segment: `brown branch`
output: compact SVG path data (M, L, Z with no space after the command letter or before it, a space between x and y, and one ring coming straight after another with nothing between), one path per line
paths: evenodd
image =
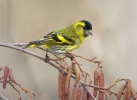
M19 48L22 46L22 43L21 45L20 43L21 46L19 46L18 47L19 43L13 44L14 45L7 43L0 43L0 46L9 48L17 50L25 53L35 57L43 61L45 61L45 58L39 55L29 51L25 49ZM113 85L108 88L104 88L96 86L82 82L81 83L81 84L87 91L92 98L93 100L97 100L95 98L86 87L86 86L89 87L95 88L99 89L104 90L112 94L117 95L117 93L109 89L112 87L118 82L116 81ZM64 74L67 74L68 72L64 70L64 69L59 66L58 66L51 62L52 61L54 61L52 60L50 61L47 62L47 63L54 67ZM76 55L73 54L74 56L79 57L92 62L94 63L98 63L98 66L101 67L102 66L102 62L98 61L94 61L94 57L93 59L89 59ZM75 79L77 77L73 75L71 77Z
M81 84L91 97L93 100L96 100L92 93L87 89L85 83L80 82L82 83Z
M1 94L0 95L0 100L9 100Z
M85 83L85 87L86 86L94 88L103 90L107 91L112 94L117 95L117 93L113 91L108 89L109 88L105 88L93 85Z

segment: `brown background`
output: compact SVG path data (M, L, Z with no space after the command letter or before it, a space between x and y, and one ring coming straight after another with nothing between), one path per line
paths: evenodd
M106 86L110 85L118 78L129 78L131 79L136 90L137 90L137 62L137 27L137 1L135 0L55 0L0 0L0 42L13 43L25 43L30 41L37 40L46 34L52 31L57 29L74 23L78 21L83 19L87 20L91 22L93 26L93 36L88 37L79 49L73 52L74 53L89 58L98 57L98 60L103 60L103 71L105 74L106 82ZM58 71L54 68L46 64L42 61L38 59L28 55L11 49L0 47L0 66L3 67L7 65L12 69L15 76L16 81L20 83L25 87L33 91L36 95L35 100L58 100L57 85L57 81ZM7 97L10 100L17 100L18 95L8 84L7 87L4 91L0 86L0 93ZM82 68L92 74L96 67L97 66L81 59L76 59L82 64L83 64ZM36 49L29 49L29 50L37 53L44 56L46 52ZM23 100L28 100L29 95L22 92L23 96ZM116 91L120 85L117 85L114 90ZM116 99L112 97L111 100ZM1 76L4 73L0 73Z

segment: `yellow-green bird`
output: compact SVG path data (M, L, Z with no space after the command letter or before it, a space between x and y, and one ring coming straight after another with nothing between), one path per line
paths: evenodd
M54 31L49 33L50 34L45 35L44 37L37 41L33 41L28 43L23 49L27 48L28 47L34 47L39 48L50 51L56 54L65 54L70 52L80 47L80 46L83 42L86 37L90 35L92 35L92 26L90 22L85 20L81 20L83 21L80 21L68 26Z

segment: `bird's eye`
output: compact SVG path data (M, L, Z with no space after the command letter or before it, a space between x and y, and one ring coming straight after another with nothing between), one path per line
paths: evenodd
M83 29L86 29L84 26Z

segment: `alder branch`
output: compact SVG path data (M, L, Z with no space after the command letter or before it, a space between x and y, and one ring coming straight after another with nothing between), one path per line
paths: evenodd
M10 48L24 53L28 54L37 58L45 62L45 57L43 57L37 54L32 52L25 49L20 48L26 43L19 43L21 44L17 43L15 44L5 43L1 43L0 41L0 46ZM92 94L86 87L90 87L95 88L102 90L104 90L112 94L117 95L117 93L113 91L110 90L111 87L115 85L115 84L108 88L104 88L89 84L85 83L81 81L81 85L85 88L88 93L92 98L94 100L96 100L94 96ZM53 60L46 62L60 71L60 72L64 74L68 74L69 73L60 66L56 65L50 61L52 61L56 62ZM87 59L83 57L74 55L77 57L79 57L89 61L91 61L94 63L98 63L98 66L101 67L102 67L101 62L97 61L93 61L95 59ZM70 76L75 79L76 79L76 76L74 75Z
M90 87L103 90L107 91L112 94L117 95L117 92L111 90L107 88L96 86L91 84L83 83L82 84L88 87Z
M13 45L15 44L4 43L0 43L0 46L10 48L15 50L20 51L35 57L43 61L45 61L45 58L37 54L32 52L25 49L20 48L16 46ZM60 67L56 65L49 61L50 62L46 62L49 64L54 67L60 71L65 74L67 74L67 71L64 70Z
M9 48L17 50L28 54L40 59L41 60L45 61L45 58L40 56L41 55L36 54L25 49L24 49L17 47L13 44L14 45L7 43L0 43L0 46ZM69 73L60 67L49 61L47 63L54 67L64 74L68 74ZM95 100L94 96L90 93L91 92L86 89L87 91L93 99L94 100ZM73 74L72 77L73 78L75 79L76 78Z
M89 94L93 100L97 100L95 98L91 93L86 87L85 83L81 82L81 84L84 88Z
M0 95L0 100L9 100L1 94Z

